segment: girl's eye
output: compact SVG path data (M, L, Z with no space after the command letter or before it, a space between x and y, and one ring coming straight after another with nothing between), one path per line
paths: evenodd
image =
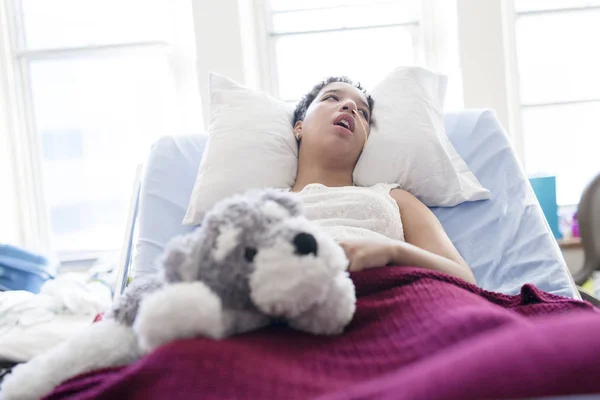
M328 95L323 99L326 100L330 99L332 98L336 100L337 101L339 101L339 97L335 95L331 94L329 95Z
M363 115L363 117L366 118L364 119L368 121L368 112L367 114L366 110L362 110L362 109L360 110Z

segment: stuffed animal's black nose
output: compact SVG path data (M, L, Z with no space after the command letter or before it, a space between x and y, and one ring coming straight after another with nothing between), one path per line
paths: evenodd
M302 255L306 255L310 254L317 255L317 248L318 248L316 240L314 236L310 234L304 233L300 233L294 237L293 243L296 249L296 253Z

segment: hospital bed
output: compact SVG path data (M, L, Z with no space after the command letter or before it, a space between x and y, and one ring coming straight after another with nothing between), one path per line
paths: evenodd
M483 289L516 295L524 283L532 283L546 292L581 299L580 295L528 181L517 160L508 138L493 111L486 110L466 110L461 112L446 114L445 121L447 134L456 149L483 185L491 191L491 200L465 203L452 208L436 208L432 209L441 222L452 241L471 267L478 283ZM134 191L115 296L124 290L128 277L148 273L171 237L191 231L193 227L181 225L183 220L207 139L207 135L165 136L155 144Z

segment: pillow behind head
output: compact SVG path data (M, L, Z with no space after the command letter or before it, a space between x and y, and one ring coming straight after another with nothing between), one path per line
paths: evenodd
M358 186L371 186L377 183L396 183L429 206L452 206L463 202L489 198L489 192L482 187L452 146L445 134L443 116L443 101L447 78L418 67L403 67L395 70L370 91L375 101L373 116L376 123L372 127L368 142L354 170L354 180ZM292 126L292 109L282 101L245 87L223 76L212 73L210 77L210 116L209 139L204 152L184 222L188 224L199 224L204 214L219 200L255 188L290 188L293 184L297 173L298 149Z
M291 187L295 180L298 158L298 146L294 137L291 123L293 110L282 101L263 93L249 89L219 74L211 73L209 79L210 101L210 116L209 139L205 148L186 215L183 222L187 224L199 224L207 211L220 200L238 193L243 193L252 188L282 187Z
M454 148L445 133L443 110L443 102L446 90L447 78L420 67L399 67L374 87L370 92L375 101L373 119L377 122L372 126L368 142L356 165L353 178L358 186L371 186L378 183L397 183L402 188L413 194L428 206L453 206L466 201L489 199L489 191L483 188Z

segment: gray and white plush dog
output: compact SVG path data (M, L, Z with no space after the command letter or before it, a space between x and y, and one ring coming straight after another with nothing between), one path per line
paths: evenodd
M264 327L274 319L287 321L292 328L315 334L340 334L353 317L356 302L354 286L346 271L348 262L343 250L336 242L303 216L301 204L295 195L270 190L252 192L221 201L206 215L200 227L191 233L173 239L165 249L156 276L133 282L115 303L103 321L95 324L75 339L63 343L25 364L16 367L4 380L0 389L0 400L38 399L62 382L76 375L100 368L128 364L162 345L177 339L201 336L218 339Z

